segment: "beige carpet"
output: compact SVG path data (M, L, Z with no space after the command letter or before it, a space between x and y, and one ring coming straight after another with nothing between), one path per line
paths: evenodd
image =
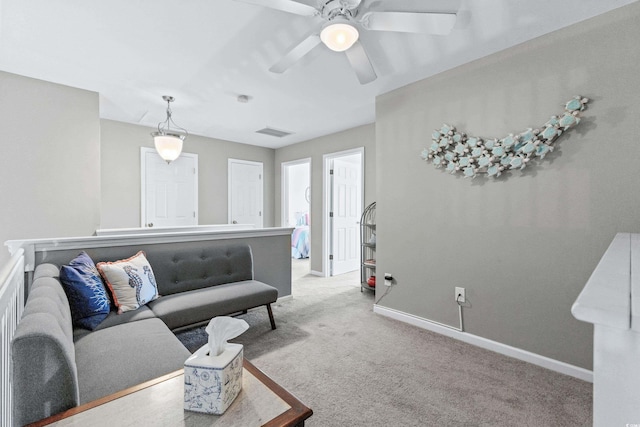
M293 260L293 298L273 305L278 330L271 331L265 309L256 309L242 316L252 327L235 341L245 344L245 357L313 409L314 415L306 422L309 426L591 426L591 384L374 314L372 310L373 293L359 290L359 272L328 278L309 276L308 260ZM206 334L200 329L182 332L179 336L192 350L206 342Z

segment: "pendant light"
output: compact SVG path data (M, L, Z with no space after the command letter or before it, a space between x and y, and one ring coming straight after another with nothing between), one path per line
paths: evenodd
M172 118L172 112L169 104L174 101L174 97L165 95L161 98L168 103L166 112L167 116L165 121L158 123L157 132L152 132L155 147L158 153L168 164L179 157L182 151L183 141L188 137L188 132L183 128L175 124Z

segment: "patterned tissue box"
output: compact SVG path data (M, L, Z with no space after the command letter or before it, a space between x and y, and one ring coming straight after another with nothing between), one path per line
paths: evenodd
M227 344L225 350L218 356L213 357L209 356L209 345L204 345L186 360L184 367L184 377L185 381L184 390L184 410L220 415L224 413L238 395L242 387L243 355L243 346L239 344Z

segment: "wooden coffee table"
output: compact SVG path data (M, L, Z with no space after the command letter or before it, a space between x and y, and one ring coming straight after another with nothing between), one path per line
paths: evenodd
M183 409L184 392L184 380L183 369L128 389L49 417L30 426L52 425L59 426L101 426L110 427L114 425L125 426L158 425L199 427L204 426L226 427L277 426L304 426L305 421L313 414L312 410L306 406L252 364L244 359L243 388L236 399L223 415L218 416L187 411Z

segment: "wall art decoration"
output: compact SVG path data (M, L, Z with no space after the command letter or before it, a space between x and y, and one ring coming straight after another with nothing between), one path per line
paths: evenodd
M567 102L561 115L551 117L542 127L534 129L530 128L518 134L510 134L502 139L473 137L457 131L455 127L445 124L439 129L432 132L432 144L428 149L424 149L421 155L422 159L433 164L438 168L443 167L452 174L461 172L465 178L472 178L482 173L494 178L509 170L524 169L532 158L542 159L554 149L553 143L560 135L580 122L580 113L584 110L589 99L580 96L576 96Z

